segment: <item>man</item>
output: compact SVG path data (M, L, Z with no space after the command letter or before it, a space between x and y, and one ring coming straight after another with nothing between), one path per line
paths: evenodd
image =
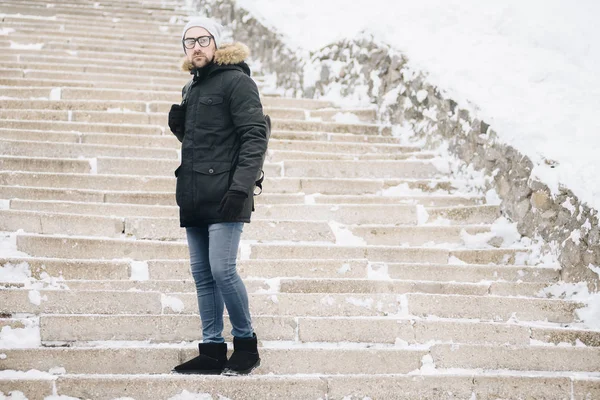
M182 68L193 75L193 80L184 87L182 105L173 105L169 115L169 127L182 143L181 164L175 172L177 178L176 201L180 209L180 226L186 228L192 273L196 286L203 333L203 342L199 344L199 356L175 367L173 371L181 373L237 375L249 373L260 364L256 335L253 331L246 288L236 269L236 258L244 222L249 224L253 206L253 192L267 147L267 127L256 84L250 77L250 69L244 61L249 54L248 48L241 43L221 44L222 26L209 18L193 18L184 28L182 36L183 47L186 57ZM227 361L227 346L222 335L224 306L227 308L232 328L234 353Z

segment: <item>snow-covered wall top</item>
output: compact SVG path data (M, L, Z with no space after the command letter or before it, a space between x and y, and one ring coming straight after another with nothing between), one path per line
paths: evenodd
M484 2L473 0L356 0L350 8L345 0L305 0L301 2L286 0L237 0L237 4L249 11L266 25L281 33L289 46L298 50L315 50L344 38L351 38L364 29L408 56L412 69L427 72L429 82L445 90L446 95L492 126L501 140L530 157L534 164L533 174L558 194L559 183L568 187L579 199L595 209L600 209L600 179L595 175L600 169L600 120L597 116L600 109L600 49L597 40L600 36L600 27L594 20L600 13L600 2L584 0L575 3L565 0L506 0L502 2Z

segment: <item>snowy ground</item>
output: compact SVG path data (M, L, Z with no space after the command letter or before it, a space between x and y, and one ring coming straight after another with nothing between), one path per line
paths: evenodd
M504 142L513 145L537 164L534 173L556 192L559 183L567 185L580 199L596 209L600 209L600 181L596 177L600 162L597 152L600 147L600 120L597 115L600 105L600 50L596 38L600 37L600 29L595 21L600 12L600 3L592 0L582 0L575 3L565 0L507 0L500 3L471 0L356 0L350 8L346 0L307 0L300 2L289 0L237 0L239 5L249 10L266 25L282 33L291 47L301 51L315 50L344 38L351 38L364 30L408 56L413 68L427 72L431 83L445 90L449 96L490 124ZM559 163L555 168L550 168L543 160L548 159Z

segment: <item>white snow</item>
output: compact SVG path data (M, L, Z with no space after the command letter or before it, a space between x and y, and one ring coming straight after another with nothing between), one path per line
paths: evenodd
M166 294L161 293L161 299L162 309L163 313L165 313L165 309L168 308L177 313L179 313L183 311L185 307L183 301L180 299L176 297L170 296L164 295Z
M98 173L98 159L96 158L91 158L89 159L88 159L90 166L90 174L95 175L99 174Z
M427 223L429 219L429 214L425 208L424 206L420 204L416 206L417 220L417 224L419 225L423 225Z
M0 36L8 35L15 32L15 29L11 28L0 28Z
M382 262L369 262L367 269L367 275L368 279L373 280L390 280L389 272L388 270L389 268L387 264Z
M130 280L140 281L144 281L149 279L149 267L147 261L133 261L130 263L131 271Z
M351 297L349 297L345 298L346 302L351 304L355 306L361 307L369 309L372 309L374 301L372 298L367 298L363 299Z
M30 265L26 262L22 262L15 265L9 262L8 262L3 265L0 265L0 282L17 282L21 283L27 281L31 276Z
M351 268L350 264L345 263L337 270L338 274L342 275L350 271L351 271L352 268Z
M239 252L239 259L242 260L248 260L251 258L252 248L252 243L254 243L257 241L242 240L240 241Z
M486 232L473 235L470 234L464 230L461 231L460 236L466 248L471 249L491 248L492 246L487 243L494 238L501 238L502 240L501 247L523 247L525 246L517 244L521 241L521 236L517 229L517 223L513 223L504 217L499 217L490 227L490 232Z
M24 327L22 328L13 328L7 325L3 327L0 332L0 348L6 349L7 348L32 348L39 347L41 344L40 328L39 323L39 318L32 318L18 319L19 322L23 323Z
M351 231L342 225L334 221L329 221L329 225L336 238L336 245L351 246L365 246L367 245L366 241L362 238L354 235Z
M17 234L22 233L24 230L20 230L16 232L0 232L0 258L21 257L28 257L28 255L24 253L17 250L16 238Z
M0 19L2 19L6 17L24 19L41 20L55 21L57 18L56 16L48 16L50 17L45 16L31 15L26 15L18 13L14 14L10 14L0 13Z
M583 303L585 307L576 310L577 315L586 326L591 329L600 329L600 293L590 293L588 289L587 283L583 282L577 283L571 283L559 282L544 289L538 293L538 296L543 297L557 298L571 300Z
M600 162L596 152L600 145L600 120L596 117L600 105L600 48L596 44L600 31L595 19L600 13L600 3L593 0L582 0L575 6L569 0L507 0L500 3L471 0L433 0L411 1L381 0L358 0L349 8L346 0L307 0L300 2L289 0L237 0L239 4L282 34L288 45L299 52L316 51L339 40L353 38L363 31L374 35L375 40L391 45L394 50L407 55L410 63L403 72L424 71L428 74L427 80L444 91L445 95L490 124L503 142L514 146L535 162L533 174L557 191L559 183L567 185L580 199L596 209L600 209L600 182L597 178ZM545 158L557 162L553 169L545 162Z
M217 399L213 399L212 395L208 393L196 393L188 392L187 390L183 390L181 393L174 396L167 400L232 400L228 398L220 395Z
M49 99L52 100L61 100L62 93L62 89L59 87L51 89Z
M359 124L361 123L360 119L357 115L350 112L338 112L333 116L333 120L338 123L355 124Z
M417 189L411 189L407 183L403 183L396 186L390 187L382 190L377 194L384 196L396 197L413 196L424 196L424 191Z
M12 49L27 50L40 50L44 47L45 43L32 43L28 44L18 43L11 41L10 42L10 48Z
M308 205L312 205L316 204L316 197L321 196L321 194L319 193L314 193L316 194L305 195L304 200L304 204Z

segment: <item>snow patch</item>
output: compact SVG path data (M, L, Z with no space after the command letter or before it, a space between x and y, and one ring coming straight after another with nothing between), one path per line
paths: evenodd
M164 314L166 308L170 308L173 312L179 313L183 311L185 307L183 301L180 299L176 297L168 296L164 294L161 293L161 297L162 311Z
M49 98L50 100L54 100L56 101L61 100L62 94L62 89L59 87L51 89Z
M316 204L316 197L321 196L321 194L319 193L313 193L315 194L305 195L304 200L304 204L308 205L312 205Z
M95 175L99 174L98 173L98 159L96 158L92 158L88 160L90 165L90 174Z
M352 269L350 265L351 264L345 263L337 270L338 274L342 275L350 271Z
M360 124L361 122L360 118L355 114L348 112L339 112L333 116L333 120L338 123L353 124Z
M538 294L539 297L557 298L562 299L576 301L584 304L585 306L576 310L576 313L581 321L590 329L596 330L600 329L600 293L590 293L586 282L572 283L559 282L542 290Z
M361 307L369 309L372 309L374 301L372 298L368 298L364 299L350 297L345 298L346 302L351 304L355 306Z
M208 393L196 393L188 392L187 390L183 390L181 393L174 396L167 400L232 400L220 394L217 399L213 399L212 395Z
M248 260L251 258L252 248L252 244L256 241L252 241L242 240L241 239L239 248L240 256L239 255L240 260Z
M44 47L45 43L36 43L26 44L18 43L11 41L10 42L10 48L12 49L27 50L40 50Z
M10 326L4 326L0 332L0 348L35 348L41 346L41 338L40 334L39 317L29 318L18 320L25 326L22 328L13 328Z
M430 217L424 206L420 204L416 206L417 219L417 223L418 225L422 225L426 224Z
M0 28L0 36L3 36L8 35L15 32L15 29L11 28Z
M389 273L389 269L388 264L380 262L369 262L367 269L367 276L369 280L391 280Z
M130 280L139 281L145 281L149 279L149 267L147 261L132 261L130 264L131 271Z
M336 245L351 246L366 246L367 244L363 238L356 236L349 230L342 225L334 221L329 221L329 225L333 232L335 236L336 240Z

